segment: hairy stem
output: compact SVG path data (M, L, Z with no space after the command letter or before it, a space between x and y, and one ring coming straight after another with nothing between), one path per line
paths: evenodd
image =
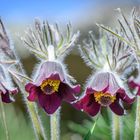
M50 116L50 120L51 132L51 140L60 140L60 109L58 109L55 113ZM50 45L48 47L48 60L50 61L54 61L55 59L55 53L54 46Z
M121 140L121 119L120 121L121 118L113 113L112 114L112 140Z
M53 115L52 114L50 118L51 130L51 140L60 140L60 125L59 127L60 123L60 109L58 109Z
M44 129L39 116L37 108L35 104L36 103L29 102L27 99L27 93L24 88L23 84L22 84L16 80L15 81L16 83L19 87L21 91L25 102L30 116L30 120L31 119L34 130L35 136L36 136L36 140L47 140L46 135L45 137Z
M2 119L5 131L6 139L6 140L10 140L8 129L6 121L6 117L4 108L3 103L0 97L0 105L1 109Z
M137 102L136 115L135 128L134 140L140 140L140 96L137 96Z

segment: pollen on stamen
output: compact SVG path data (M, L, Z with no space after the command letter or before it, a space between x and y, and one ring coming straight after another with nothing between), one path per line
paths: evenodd
M59 80L55 80L47 79L48 80L44 80L41 85L40 88L41 86L41 90L47 94L51 94L55 92L58 92L59 87L60 83L60 81Z
M114 102L116 98L116 96L112 96L111 94L107 93L100 92L96 92L95 94L94 92L95 101L102 105L103 106L107 106Z

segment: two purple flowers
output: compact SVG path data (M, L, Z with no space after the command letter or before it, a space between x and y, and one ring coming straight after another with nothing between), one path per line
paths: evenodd
M119 115L123 115L124 111L123 102L127 104L131 104L135 101L135 97L130 98L127 94L124 88L120 86L118 80L114 74L110 72L101 72L94 75L93 76L91 82L87 86L84 95L79 99L75 96L80 93L80 85L72 86L67 79L67 76L62 64L58 62L52 61L47 61L47 62L42 63L40 68L36 79L35 82L26 84L25 88L28 93L29 93L28 100L31 101L37 101L42 108L48 113L46 114L53 114L61 105L62 101L66 101L79 110L82 110L88 114L92 116L94 116L100 111L101 107L109 107L115 114Z
M118 80L114 74L110 72L100 72L94 75L93 76L91 82L87 86L84 95L79 99L75 96L80 93L80 85L72 86L67 79L67 75L61 63L53 61L48 61L46 62L42 63L36 79L34 83L30 83L26 84L25 88L28 93L29 93L28 100L34 102L32 101L37 101L41 107L45 110L47 114L53 114L61 105L63 100L71 104L76 108L79 110L82 110L88 114L92 116L95 116L101 109L101 107L109 107L115 114L119 115L123 115L124 111L123 102L127 104L131 104L135 101L135 97L130 98L127 94L124 88L120 86ZM2 80L4 79L1 75L0 80L1 80L0 84L0 88L1 98L3 102L8 103L12 102L13 100L11 97L11 95L15 94L19 91L15 88L10 88L6 85L6 81ZM139 92L140 86L133 81L130 81L129 84L131 88L139 87L138 92L139 96Z

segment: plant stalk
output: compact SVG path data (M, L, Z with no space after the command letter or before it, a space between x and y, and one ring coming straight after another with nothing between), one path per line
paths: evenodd
M15 81L16 83L19 87L22 93L24 100L26 104L29 115L32 122L32 125L34 129L35 137L36 135L36 140L47 140L46 136L45 135L43 126L41 122L40 117L38 113L38 111L35 103L31 102L28 101L27 97L28 93L26 92L24 88L25 88L24 85L26 84L21 83L16 80Z
M137 103L136 107L137 105L136 110L136 115L135 128L134 140L140 140L140 96L137 96Z
M5 131L6 140L10 140L10 138L7 125L5 112L2 100L1 99L0 97L0 105L1 109L2 119Z
M140 96L137 96L136 109L136 115L135 126L134 139L135 140L139 140L140 138ZM140 75L140 61L139 56L138 58L136 54L136 59L137 57L136 61L137 59L138 70L138 74L139 72L138 78Z
M51 140L60 140L60 109L58 109L55 113L50 116L50 120L51 130Z
M121 133L121 118L113 113L112 114L112 140L121 140L121 136L122 138Z

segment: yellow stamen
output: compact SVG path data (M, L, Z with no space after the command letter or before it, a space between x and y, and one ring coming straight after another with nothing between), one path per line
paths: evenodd
M56 80L46 79L48 80L44 80L41 85L42 86L40 86L42 91L44 91L44 87L48 85L52 87L52 91L54 92L58 92L58 89L60 84L60 80Z
M96 92L94 93L95 101L97 102L101 104L102 104L102 100L103 98L107 100L109 104L114 102L116 98L117 97L110 94L110 93Z

